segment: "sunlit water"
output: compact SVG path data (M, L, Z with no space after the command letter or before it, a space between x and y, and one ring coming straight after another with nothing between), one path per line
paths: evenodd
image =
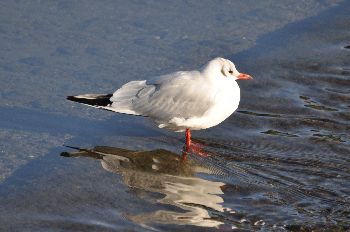
M130 231L158 230L163 231L253 231L350 230L350 42L350 2L331 5L332 1L301 2L295 5L274 3L269 12L267 3L234 2L223 7L212 3L172 5L170 10L160 3L111 3L97 9L93 3L82 6L62 1L54 6L32 2L21 5L1 3L8 11L0 26L3 42L1 66L0 137L1 153L0 224L3 231ZM183 135L157 129L147 119L96 111L65 101L65 96L77 93L110 91L136 76L143 78L182 68L193 68L218 55L234 60L240 70L255 76L254 81L240 82L242 98L238 111L223 123L215 128L194 133L195 144L202 151L202 155L184 151ZM173 11L175 15L195 8L193 27L180 17L176 23L167 16ZM234 10L239 17L232 20L229 7L237 6L241 11ZM20 23L10 16L11 9L20 13ZM150 15L134 16L135 10L141 8ZM114 11L122 12L125 21L114 15ZM28 9L41 12L37 14L26 13ZM120 24L105 23L109 20ZM199 16L205 12L207 17Z

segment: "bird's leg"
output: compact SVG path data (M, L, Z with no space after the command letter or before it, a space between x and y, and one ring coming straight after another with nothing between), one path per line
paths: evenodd
M185 148L187 150L183 150L182 154L181 159L183 162L187 160L187 154L188 150L189 149Z
M186 131L186 144L185 149L182 155L182 160L186 160L188 151L189 152L191 152L195 154L203 157L207 157L208 155L205 151L201 149L201 145L191 141L191 134L190 129L187 128Z
M186 128L186 145L183 151L182 156L182 161L185 161L187 158L187 154L190 150L191 144L191 134L190 129Z
M190 129L187 128L186 131L186 147L187 149L190 148L191 144L191 134Z

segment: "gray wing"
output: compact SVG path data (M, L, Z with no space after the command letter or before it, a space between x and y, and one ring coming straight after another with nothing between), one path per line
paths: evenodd
M199 116L203 115L211 106L213 96L208 95L208 86L204 84L199 72L194 71L192 72L178 72L148 80L149 81L137 81L129 82L120 89L115 92L111 100L113 102L112 107L116 109L115 111L125 113L129 113L151 117L158 121L162 121L166 122L175 117L187 118Z

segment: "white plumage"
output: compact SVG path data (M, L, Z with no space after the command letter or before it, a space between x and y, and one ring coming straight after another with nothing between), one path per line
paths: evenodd
M160 128L166 128L178 132L188 129L196 130L205 129L217 125L227 118L237 109L240 99L240 89L236 81L238 79L252 79L249 75L240 73L236 70L235 66L231 61L221 58L215 58L198 71L182 71L173 73L147 80L133 81L127 83L111 95L97 95L93 94L73 96L67 98L71 100L120 113L147 116L154 120Z

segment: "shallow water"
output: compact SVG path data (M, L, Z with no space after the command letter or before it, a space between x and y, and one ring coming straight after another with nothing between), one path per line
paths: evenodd
M236 1L217 4L213 1L165 3L133 1L77 4L69 1L45 2L5 2L1 3L0 119L0 174L1 178L0 199L0 224L3 231L142 231L147 230L218 231L299 231L350 230L350 135L350 33L350 2L326 1L266 1L262 2ZM217 127L194 133L195 142L206 156L183 151L183 135L157 129L148 119L114 114L74 104L65 100L67 95L89 92L107 92L129 80L153 76L177 70L198 67L211 58L220 55L233 60L241 71L255 76L254 81L240 82L242 98L238 111Z

